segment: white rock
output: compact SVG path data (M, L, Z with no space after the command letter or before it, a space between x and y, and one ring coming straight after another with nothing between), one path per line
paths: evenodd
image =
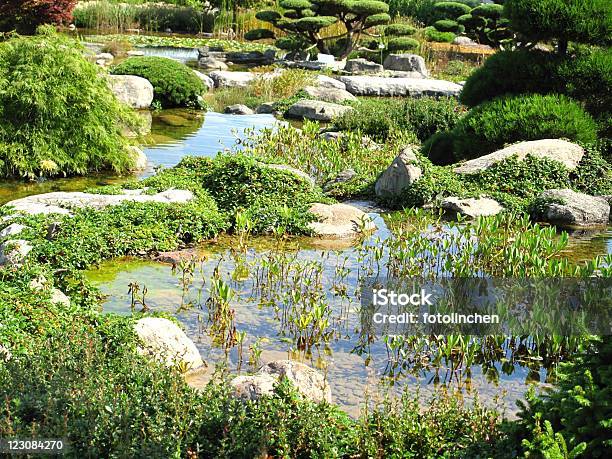
M53 288L51 291L51 303L56 304L60 304L66 307L70 307L70 300L68 296L66 295L61 291L59 289Z
M146 155L139 147L135 146L128 146L129 151L134 160L134 164L130 171L142 171L147 168L148 160Z
M365 213L359 209L353 206L341 203L335 204L329 204L315 203L310 207L309 211L317 217L318 221L309 224L309 228L318 236L334 238L348 238L357 236L362 230L368 232L376 228L370 217Z
M538 199L542 201L542 210L540 214L535 216L536 218L561 227L602 227L608 224L610 216L610 205L606 199L602 197L595 197L583 193L579 193L569 189L554 189L545 191L538 196Z
M153 100L154 94L153 87L149 81L138 76L130 75L108 75L110 88L117 98L117 99L135 109L144 109L149 108Z
M451 82L442 80L415 78L399 78L368 76L342 76L338 78L346 85L347 91L357 96L379 96L390 97L409 96L413 97L430 96L458 96L462 88L461 86Z
M203 82L208 89L209 91L213 89L215 84L213 80L209 76L202 73L196 70L192 70L198 78Z
M380 197L391 196L399 196L403 190L416 181L422 176L422 170L416 165L411 163L417 160L417 159L412 147L405 147L402 151L393 161L389 167L383 172L376 182L375 187L375 194Z
M250 115L254 114L254 111L247 106L242 104L235 104L233 105L228 106L224 109L224 113L228 114L241 115Z
M504 208L496 201L489 198L473 198L463 199L456 197L449 197L442 200L441 207L445 210L463 215L469 217L490 216L495 215L501 212Z
M14 223L12 223L1 231L0 232L0 238L3 238L16 235L20 233L25 229L28 228L25 226L20 224Z
M427 70L424 58L418 55L405 53L406 54L389 54L385 59L383 65L386 70L400 71L405 72L417 72L424 76L428 76L428 70Z
M456 45L467 46L478 46L478 44L468 37L464 36L457 36L459 37L455 37L452 43L452 44Z
M570 170L576 169L584 154L584 149L579 145L560 139L543 139L540 140L521 142L481 157L467 161L454 168L454 171L459 174L474 174L490 168L494 164L512 156L516 155L518 160L523 160L529 155L538 158L545 158L561 162L564 166Z
M146 54L142 51L136 50L129 50L131 51L127 51L127 55L131 57L140 57L145 55Z
M113 61L114 60L114 56L110 53L100 53L93 57L97 60Z
M188 369L195 369L203 365L203 362L197 347L175 323L165 318L150 317L146 317L137 321L134 328L138 336L142 343L142 347L139 347L139 352L144 355L149 355L168 366L172 366L181 363L185 365Z
M198 67L207 70L213 70L228 71L228 65L222 61L209 56L210 57L203 57L198 60Z
M27 240L14 239L16 240L8 240L1 244L0 245L0 266L5 265L18 267L22 265L33 248Z
M272 395L276 384L284 377L289 380L302 396L317 403L325 402L332 403L331 390L323 375L303 363L289 360L271 361L262 367L254 376L238 376L230 382L236 397L246 400L255 400L265 395Z
M381 65L363 58L353 59L347 60L344 69L347 72L355 74L374 74L379 73L383 71L383 66Z
M256 74L249 72L214 71L209 74L209 76L214 82L215 88L242 87L248 86L255 78Z
M45 214L56 213L70 215L69 208L87 208L101 209L108 206L117 205L127 201L134 202L154 202L170 204L180 204L190 202L194 197L193 193L187 190L176 190L172 189L152 195L142 194L142 190L126 190L123 194L111 195L92 194L80 192L55 192L31 196L9 202L5 205L13 207L15 211L25 214Z
M352 107L340 105L328 102L311 100L300 100L291 106L284 115L293 118L315 120L329 122L347 112L353 110Z
M8 362L12 358L12 354L6 346L0 345L0 360Z
M339 89L346 90L346 85L340 81L334 78L325 75L319 74L317 78L316 82L319 87Z
M308 86L303 89L309 97L319 100L336 103L341 103L347 101L353 101L358 99L347 91L343 89L331 88L318 87L312 86Z

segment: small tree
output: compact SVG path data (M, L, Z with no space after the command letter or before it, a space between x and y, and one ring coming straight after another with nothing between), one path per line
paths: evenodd
M284 32L288 35L276 41L278 48L295 51L299 49L304 50L316 48L322 53L330 54L329 41L343 39L343 45L338 54L340 58L345 58L354 50L362 35L368 35L367 29L387 23L391 20L388 14L389 6L384 2L372 0L282 0L279 4L283 10L281 14L276 11L264 11L257 13L256 18L271 24L277 29ZM338 22L342 23L345 30L342 34L331 37L324 37L321 32L326 28ZM246 38L251 40L276 37L270 31L263 29L258 29L247 34Z
M51 24L55 25L65 23L69 23L72 19L72 12L77 2L76 0L2 0L0 3L0 31L5 32L15 30L20 33L29 34L33 34L38 26L44 24Z
M581 43L600 45L612 45L612 1L606 0L507 0L504 5L504 11L511 23L512 29L524 37L524 41L529 42L533 45L540 41L553 39L557 41L559 54L567 53L568 42L573 41Z

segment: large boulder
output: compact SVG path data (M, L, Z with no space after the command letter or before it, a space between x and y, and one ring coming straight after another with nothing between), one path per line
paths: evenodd
M256 374L249 376L238 376L230 382L235 396L245 400L256 400L263 396L272 395L276 384L284 377L288 379L302 396L317 403L325 402L332 403L331 390L322 374L302 363L289 360L280 360L270 362L262 367Z
M412 54L389 54L385 59L382 66L387 70L407 72L418 72L424 76L428 76L428 71L426 67L424 58L418 55Z
M130 75L108 75L110 88L116 97L122 102L135 109L146 109L150 107L154 96L154 90L152 84L146 79L138 76Z
M363 58L353 59L347 60L344 71L354 74L374 74L379 73L383 71L383 66L379 64L369 61Z
M417 165L413 164L417 159L412 147L405 147L402 151L393 161L389 167L383 172L376 182L375 187L375 194L380 197L396 196L400 195L402 191L421 177L422 171Z
M504 208L496 201L489 198L473 198L463 199L456 197L447 197L441 203L441 208L448 212L474 218L481 216L492 216L501 212Z
M215 88L243 87L247 87L256 76L256 74L249 72L214 71L209 74L209 76L214 82Z
M346 85L340 81L334 78L325 75L319 74L317 77L316 82L319 87L328 88L332 88L346 90Z
M171 204L180 204L190 202L194 197L192 191L171 189L166 191L154 194L144 194L144 190L124 190L122 194L111 195L95 194L80 192L55 192L31 196L9 202L5 205L12 207L17 212L30 215L41 214L51 214L55 213L69 215L72 208L89 208L100 209L125 202L153 202Z
M462 87L458 84L443 80L416 78L395 78L389 77L367 76L342 76L338 78L346 85L347 91L357 96L373 96L392 97L409 96L413 97L432 96L458 96L461 91Z
M19 239L10 239L0 244L0 266L8 266L19 267L23 264L33 248L28 241Z
M173 322L168 319L156 317L145 317L136 322L134 329L142 344L139 348L139 352L144 355L149 355L167 366L173 366L178 364L182 364L188 369L195 369L202 366L203 362L199 352L193 341L189 339L183 331Z
M454 38L452 43L453 45L466 46L479 46L479 44L475 42L470 38L466 36L459 36Z
M209 56L210 57L203 57L198 60L198 67L206 71L212 71L216 70L227 71L228 69L228 65L222 61Z
M584 149L578 145L564 140L556 139L541 139L543 140L527 141L518 143L484 156L467 161L454 168L455 173L468 175L481 172L501 161L512 156L516 156L518 160L522 160L529 155L538 158L544 158L558 161L570 170L576 169L584 154Z
M562 227L592 227L605 226L608 224L610 216L610 205L604 197L595 197L568 189L553 189L541 193L538 198L539 205L534 217L537 219Z
M310 97L314 99L319 100L336 103L341 103L347 101L353 101L358 99L347 91L343 89L319 87L312 86L308 86L304 88L305 93Z
M245 105L241 104L235 104L233 105L228 106L224 109L224 113L228 114L239 115L250 115L254 114L254 111Z
M214 81L207 75L203 74L203 73L196 70L193 70L194 74L203 82L209 91L213 89L215 85Z
M291 106L284 115L287 117L301 119L317 120L327 122L331 121L336 118L353 109L352 107L340 105L328 102L312 100L300 100Z
M134 163L131 169L132 172L140 171L144 171L147 167L148 163L148 159L146 155L139 147L135 146L129 146L128 148L130 155L133 159Z
M310 207L309 211L317 217L318 221L310 223L309 227L313 232L316 235L328 238L349 238L357 236L363 231L367 232L372 231L376 228L370 217L365 213L356 207L346 204L329 204L315 203Z

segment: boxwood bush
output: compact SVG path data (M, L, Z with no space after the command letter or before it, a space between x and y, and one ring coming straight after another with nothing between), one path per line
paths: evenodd
M562 95L543 95L535 94L515 97L498 98L480 105L473 109L459 121L452 131L452 150L449 150L450 144L447 137L438 137L430 139L423 147L423 153L443 164L482 156L501 148L506 144L524 141L551 138L564 138L571 141L592 144L597 140L597 124L589 114L576 102Z
M131 166L133 160L126 149L126 142L121 136L121 129L126 125L134 127L137 123L130 110L118 102L109 89L98 68L83 57L83 49L74 41L56 34L47 28L42 35L31 37L17 37L0 43L0 177L22 177L33 178L41 176L84 174L91 171L104 170L125 171Z
M131 57L113 68L111 73L119 75L134 75L142 77L150 81L154 88L154 101L158 101L163 107L199 106L199 97L206 89L204 84L189 67L172 59L160 57Z
M438 30L435 27L431 26L424 29L424 32L426 40L434 42L449 43L453 41L456 36L453 32L442 32Z

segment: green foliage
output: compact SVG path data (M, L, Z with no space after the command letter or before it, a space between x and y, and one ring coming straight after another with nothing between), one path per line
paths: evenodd
M437 20L454 20L463 15L470 13L471 9L469 6L461 3L453 2L440 2L435 4L434 9L434 14Z
M347 131L357 131L369 136L377 142L383 142L403 132L413 133L419 140L425 140L438 131L452 129L462 114L462 107L452 98L437 99L424 97L419 99L363 99L353 106L354 110L348 112L333 122L336 128Z
M397 23L399 24L392 24L384 28L384 34L387 36L403 36L414 35L417 29L413 26L407 24L403 24Z
M516 434L518 438L527 438L535 434L535 440L526 442L525 447L539 449L555 451L559 449L563 452L563 444L569 440L568 449L582 450L581 444L587 444L582 457L599 458L607 457L612 446L612 437L610 427L612 416L612 369L608 363L612 358L612 339L608 336L593 341L592 346L586 346L582 353L571 363L561 364L558 373L558 383L553 390L538 397L531 393L528 397L528 404L522 404L520 428ZM566 439L562 442L556 433L553 437L553 431L561 435ZM541 429L540 420L544 420L545 432Z
M22 177L33 178L41 176L84 174L88 172L101 170L126 171L133 163L120 132L126 126L135 127L137 123L128 108L120 104L112 94L98 68L84 58L82 48L74 41L51 32L42 36L13 38L0 44L0 177Z
M453 32L441 32L435 29L435 27L428 27L424 29L424 31L426 40L434 42L449 43L453 41L456 36Z
M562 434L554 432L551 424L548 420L544 421L544 430L542 430L539 420L537 418L534 433L534 438L531 442L525 438L521 443L525 450L525 457L530 458L557 459L573 459L583 454L586 448L586 443L583 442L579 444L570 451L568 451L567 444Z
M439 20L434 23L434 27L441 32L452 32L456 34L464 33L465 27L459 24L453 20Z
M206 91L204 84L186 65L171 59L160 57L131 57L113 68L111 73L119 75L134 75L142 77L150 81L154 89L154 101L158 101L164 108L183 106L199 106L198 97Z
M409 51L413 50L418 49L420 45L418 40L411 38L398 37L390 39L387 43L387 49L390 51Z
M372 15L367 18L364 25L369 28L369 27L373 27L379 25L387 24L391 19L391 17L386 13L382 13L380 14Z
M472 107L498 96L531 93L547 94L553 92L559 92L561 84L555 73L561 58L551 53L540 51L518 50L516 51L503 51L496 53L485 61L484 65L474 71L467 80L460 95L461 102Z
M266 22L273 23L278 20L282 18L282 16L278 11L272 10L264 10L266 11L261 11L256 13L255 17L259 20Z
M245 33L244 37L246 40L250 40L273 39L275 38L275 32L269 29L254 29Z
M453 131L453 150L442 154L438 151L435 156L452 158L456 161L475 158L492 152L501 148L506 144L522 141L552 138L565 138L571 141L588 144L597 141L597 126L593 119L575 102L561 95L529 95L529 96L498 98L480 105L473 109L459 121Z
M608 45L612 43L612 4L607 0L541 0L537 1L525 0L507 0L504 4L504 14L510 19L513 29L519 32L531 41L540 41L555 38L561 40L603 45Z
M605 142L598 142L598 145L590 145L585 147L585 154L576 169L572 174L572 187L579 191L583 192L590 195L612 195L612 164L603 157Z
M483 17L484 18L496 20L500 19L502 17L504 8L503 5L498 4L494 3L480 5L471 10L470 14L473 16Z

